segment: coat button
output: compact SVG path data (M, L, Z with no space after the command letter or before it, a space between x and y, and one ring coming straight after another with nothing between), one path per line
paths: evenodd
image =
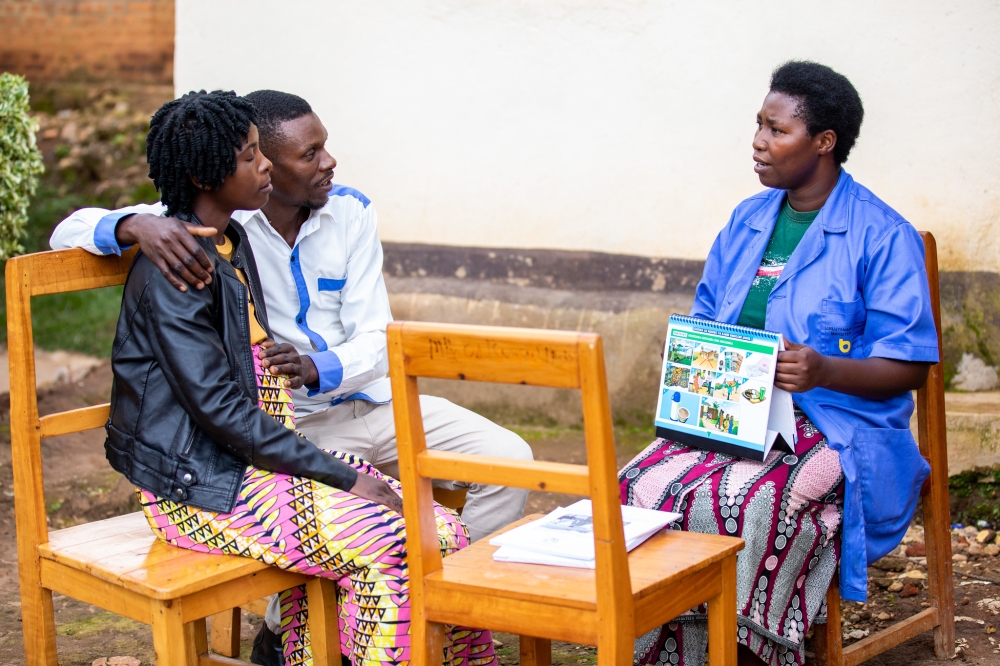
M176 499L180 500L184 499L185 493L184 489L179 487L178 487L174 489L174 495Z
M190 473L186 473L181 477L182 482L186 484L190 484L191 483L193 478L191 474Z

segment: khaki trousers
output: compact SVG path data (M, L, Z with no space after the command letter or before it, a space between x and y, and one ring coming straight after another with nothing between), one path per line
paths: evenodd
M353 400L297 419L296 429L321 448L351 453L365 459L386 474L398 478L398 457L392 403L380 405L360 400ZM442 398L421 395L420 402L428 449L529 460L533 456L529 445L520 437L483 417ZM435 485L448 488L467 487L468 494L461 516L474 542L522 517L528 490L479 484L461 484L445 481L435 481Z
M353 454L362 457L387 475L398 478L398 459L392 403L379 405L360 400L345 402L322 411L297 418L296 429L319 447ZM520 437L483 417L442 398L420 395L427 447L431 449L529 460L533 458L530 446ZM474 542L522 517L528 490L480 484L470 484L435 480L435 485L451 489L458 487L467 487L466 503L461 516ZM276 594L270 602L264 619L270 630L280 635L280 608Z

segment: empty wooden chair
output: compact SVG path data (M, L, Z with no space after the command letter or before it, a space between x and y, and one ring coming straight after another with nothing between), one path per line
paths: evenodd
M943 363L939 362L931 367L926 383L917 393L918 441L921 453L930 463L931 473L922 490L922 499L930 607L911 617L869 636L845 649L842 645L840 602L838 583L835 577L827 593L828 619L826 626L816 625L816 658L821 666L855 666L925 631L934 629L935 656L939 659L951 659L955 650L954 603L948 481L947 432L945 412ZM926 268L939 346L941 350L941 314L936 241L929 232L920 232L924 242Z
M409 556L412 664L422 666L441 663L444 624L508 631L521 635L521 663L528 666L549 664L551 639L597 646L601 665L631 665L634 639L705 601L709 609L709 655L713 666L733 666L736 662L736 553L744 546L741 539L675 531L661 532L629 554L625 548L601 338L597 334L397 322L388 328L389 356ZM587 458L587 465L527 461L426 450L417 389L418 376L578 389L582 391ZM494 484L586 496L592 500L597 570L493 562L487 538L443 559L440 554L432 506L431 478Z
M110 406L106 404L38 417L30 298L34 296L124 284L134 253L115 258L96 257L78 249L28 255L8 260L6 269L12 460L22 621L26 662L31 666L57 666L56 637L52 597L54 591L152 626L157 666L193 666L197 664L235 664L239 662L209 654L205 618L305 582L308 590L312 649L316 666L340 665L340 653L335 582L288 572L247 558L204 554L169 546L155 537L141 512L49 532L43 488L41 439L105 426Z

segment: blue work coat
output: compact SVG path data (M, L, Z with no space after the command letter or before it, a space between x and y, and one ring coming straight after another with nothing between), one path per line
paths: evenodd
M879 357L908 361L937 362L939 351L926 275L922 239L912 225L842 170L835 188L788 261L768 299L765 329L783 334L786 339L809 346L827 356L857 358ZM886 400L871 400L817 388L793 396L796 403L827 438L830 447L838 453L846 480L842 538L840 589L843 598L863 602L867 594L867 565L893 550L900 542L914 514L921 486L930 471L908 428L914 402L909 392ZM736 324L774 228L786 191L771 189L740 202L711 249L690 315Z

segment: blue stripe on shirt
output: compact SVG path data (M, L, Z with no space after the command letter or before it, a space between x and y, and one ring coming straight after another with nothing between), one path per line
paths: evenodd
M315 348L319 351L327 351L328 347L324 338L309 328L307 321L307 315L311 303L306 283L302 273L299 258L299 247L297 244L290 255L290 268L298 295L300 307L296 317L296 325L310 340Z

